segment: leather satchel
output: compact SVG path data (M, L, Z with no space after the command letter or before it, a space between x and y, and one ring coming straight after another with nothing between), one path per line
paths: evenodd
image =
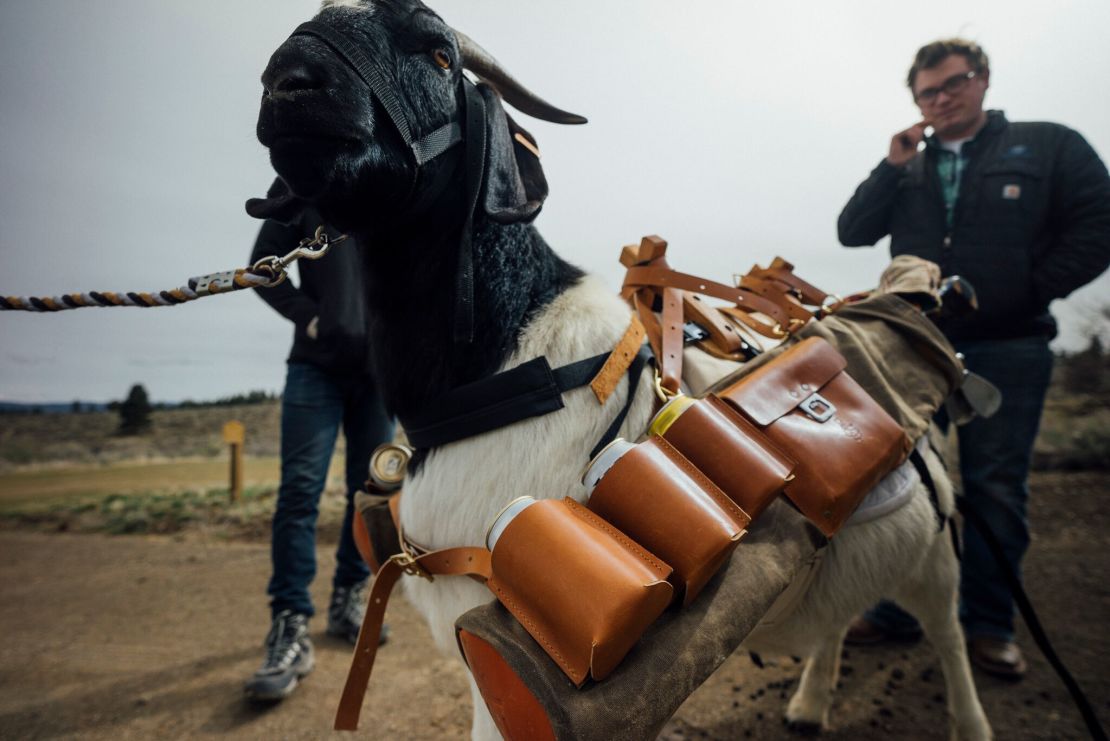
M786 485L785 494L827 537L836 533L871 488L909 454L912 446L903 429L845 372L846 360L831 344L820 338L812 337L794 345L717 394L764 433L778 447L797 462L794 479Z

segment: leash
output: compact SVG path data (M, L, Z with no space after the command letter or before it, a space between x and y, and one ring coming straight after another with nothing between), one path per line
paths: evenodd
M1009 566L1003 547L985 518L964 496L957 497L957 508L967 521L980 533L997 562L1019 610L1037 646L1056 672L1067 689L1080 713L1091 736L1094 741L1106 741L1107 735L1084 692L1056 653L1018 577Z
M175 289L153 292L103 292L73 293L50 297L24 297L0 295L0 311L54 312L79 308L125 306L144 307L172 306L195 300L202 297L232 292L246 288L267 288L279 285L287 278L287 268L298 259L319 259L327 253L331 246L347 239L345 234L331 239L321 225L312 237L302 239L297 247L282 257L274 256L264 257L249 267L190 278L185 285Z

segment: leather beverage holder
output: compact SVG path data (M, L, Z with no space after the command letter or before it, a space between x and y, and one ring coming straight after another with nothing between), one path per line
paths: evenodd
M665 561L673 570L670 579L677 597L682 596L684 605L690 603L737 546L750 521L749 516L663 438L654 435L633 447L616 461L596 486L588 502L589 509Z
M382 495L357 492L354 501L355 516L352 521L352 533L357 549L373 574L377 573L385 562L395 554L401 552L400 543L393 513L391 507L396 505L391 503L396 495Z
M578 687L589 677L599 681L612 672L650 624L661 615L673 598L673 588L667 580L672 568L581 505L569 500L540 500L520 512L502 532L493 551L489 589Z
M795 461L784 453L750 422L719 399L711 395L691 403L663 433L663 437L712 481L753 520L757 519L769 503L782 492L796 466Z
M910 452L910 442L900 426L845 372L846 360L833 346L821 338L811 337L789 348L718 394L759 428L772 442L797 461L794 479L786 485L785 494L827 537L836 533L869 491Z

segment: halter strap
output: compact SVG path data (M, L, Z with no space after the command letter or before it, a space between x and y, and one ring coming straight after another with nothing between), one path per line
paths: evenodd
M353 43L341 32L324 23L317 21L308 21L297 27L292 34L312 36L322 41L355 71L370 89L374 97L381 103L392 123L412 153L416 164L420 166L462 141L462 132L458 121L449 122L421 138L414 139L411 126L393 90L378 67Z

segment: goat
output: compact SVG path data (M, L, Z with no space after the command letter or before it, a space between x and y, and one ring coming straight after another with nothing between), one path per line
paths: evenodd
M369 329L377 378L391 412L404 418L453 388L545 354L553 367L611 350L629 325L630 309L599 281L559 258L531 224L548 192L531 137L502 109L501 98L529 115L567 123L583 121L530 95L486 53L417 0L326 0L316 19L356 44L375 69L359 71L325 36L297 32L275 51L263 75L264 93L256 132L280 178L266 198L247 202L255 217L291 220L307 202L316 206L328 221L358 239L368 279ZM947 682L953 738L988 739L991 732L976 695L956 614L957 566L946 535L937 534L931 502L920 484L910 503L883 518L842 531L832 542L822 568L791 614L755 631L750 648L808 656L800 685L785 713L798 726L826 726L843 635L849 618L881 596L893 596L917 615L939 653ZM563 411L440 447L412 461L399 514L411 540L431 549L482 544L484 530L502 506L518 495L584 498L575 476L631 390L624 380L608 404L601 407L586 388L567 393ZM460 235L470 224L464 148L451 145L423 163L407 144L465 119L464 65L490 83L477 86L485 107L485 180L472 221L472 298L456 278L469 256L459 251ZM439 578L433 583L407 579L407 593L444 651L457 654L453 625L458 615L491 599L487 590L469 579ZM633 439L645 429L653 410L649 379L643 378L621 432ZM495 738L499 735L472 680L473 739ZM687 363L715 377L727 371L721 363L703 356ZM474 312L458 340L460 311L467 306ZM952 511L951 489L942 486L941 508Z

